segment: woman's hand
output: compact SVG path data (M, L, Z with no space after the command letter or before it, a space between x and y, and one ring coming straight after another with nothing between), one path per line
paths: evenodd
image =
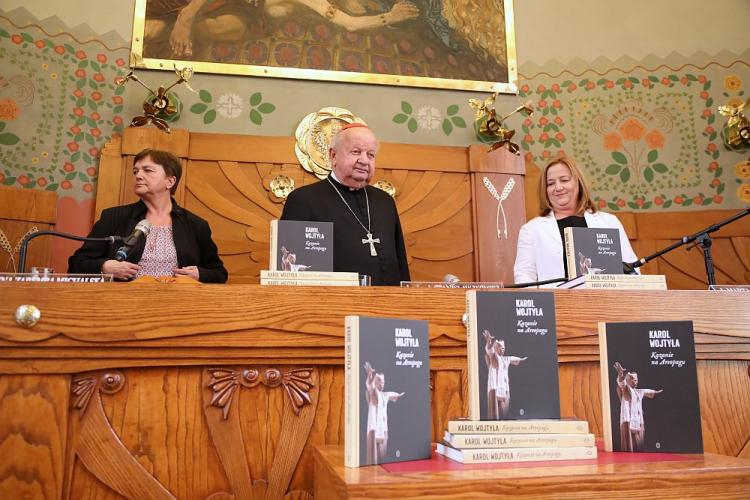
M112 274L116 280L128 280L134 278L140 267L136 264L126 261L108 260L102 265L101 272L105 274Z
M181 268L174 268L174 276L186 276L195 279L197 282L199 279L199 271L197 266L188 266Z

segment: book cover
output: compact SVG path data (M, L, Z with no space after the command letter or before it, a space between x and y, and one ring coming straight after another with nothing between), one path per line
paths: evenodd
M527 420L486 421L466 420L451 420L448 424L448 432L452 434L520 434L585 433L589 432L588 422L584 420L566 419L555 420L549 419Z
M428 325L427 321L354 316L347 316L345 320L345 466L350 467L429 458L431 454L431 412L430 401Z
M587 433L552 434L542 434L538 433L528 434L455 434L445 431L443 441L454 448L463 449L488 448L511 448L534 447L563 447L586 446L595 446L595 438L593 434Z
M328 222L295 221L285 220L271 220L270 241L269 270L274 271L333 271L333 223Z
M622 259L619 230L611 228L594 228L566 227L564 231L568 279L572 279L579 275L604 273L611 274L624 274Z
M575 447L559 448L555 447L533 448L521 448L457 449L439 442L436 447L436 452L456 461L466 464L541 461L585 459L596 459L597 451L595 446L585 447Z
M472 290L467 293L468 326L467 333L469 420L556 419L560 416L554 292L489 292Z
M692 321L651 321L653 322L599 323L599 335L604 439L605 451L665 452L676 453L702 453L703 449L693 327Z

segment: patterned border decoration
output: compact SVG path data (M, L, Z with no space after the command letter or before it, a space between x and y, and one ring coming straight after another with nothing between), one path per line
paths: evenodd
M712 81L703 73L670 73L642 76L625 75L615 78L596 78L564 79L560 82L521 85L519 97L534 99L538 113L522 122L522 144L526 160L542 164L559 154L565 153L574 155L587 169L598 207L616 211L718 205L723 203L726 184L722 177L724 170L720 165L724 148L717 128L716 103L711 93ZM741 81L737 77L730 79L731 89L741 95Z

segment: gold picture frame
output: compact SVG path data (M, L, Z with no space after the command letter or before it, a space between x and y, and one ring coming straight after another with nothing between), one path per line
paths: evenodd
M197 72L476 91L517 93L517 64L512 0L396 0L301 0L136 0L132 44L138 67L173 71L175 66L190 66Z

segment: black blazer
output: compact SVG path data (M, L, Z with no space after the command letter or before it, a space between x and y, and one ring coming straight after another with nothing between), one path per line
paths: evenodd
M226 283L228 274L218 254L217 248L211 237L211 231L207 221L182 208L172 198L172 220L173 236L179 267L196 265L199 271L199 281L206 283ZM128 237L134 230L137 223L146 218L147 206L140 201L133 204L106 209L102 212L100 220L94 224L89 237L100 237L115 236ZM104 262L114 258L121 243L93 242L85 242L69 259L69 273L100 273ZM126 261L139 263L145 247L145 238L141 238L131 251Z

